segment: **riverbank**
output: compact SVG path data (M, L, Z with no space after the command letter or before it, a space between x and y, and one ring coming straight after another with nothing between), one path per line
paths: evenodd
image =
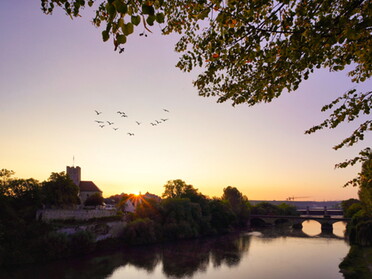
M338 268L339 258L347 254L349 247L343 239L317 236L293 235L290 229L283 229L268 228L252 232L243 230L223 235L165 242L156 244L125 247L117 245L115 250L111 252L103 252L41 264L35 264L13 268L0 275L1 279L32 279L36 273L38 278L55 278L56 274L61 278L119 279L124 278L158 279L177 278L191 278L208 279L225 278L244 279L248 277L253 278L274 278L278 279L299 278L305 279L322 278L330 278L339 279L343 278Z
M372 247L364 247L353 245L350 249L349 253L339 265L341 271L346 279L368 279L372 278Z

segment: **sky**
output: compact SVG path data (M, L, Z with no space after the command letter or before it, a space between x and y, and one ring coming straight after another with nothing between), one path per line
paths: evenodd
M138 35L142 30L128 38L124 53L114 52L112 41L104 43L101 38L101 30L91 25L92 11L87 9L82 12L82 17L72 20L58 9L53 15L43 15L38 0L2 0L0 4L0 116L1 123L0 167L16 171L16 177L46 180L52 172L66 171L66 166L81 166L83 180L91 180L102 190L105 197L115 194L146 192L161 195L168 180L181 179L209 197L220 197L227 186L235 186L251 200L284 200L288 197L294 197L298 200L340 200L357 197L357 188L342 186L349 180L355 177L360 169L360 165L343 169L335 169L334 165L354 156L362 149L370 145L371 135L356 146L336 151L331 148L352 133L358 123L346 123L334 130L323 130L311 135L305 135L304 131L324 120L328 114L320 112L320 108L354 86L345 72L332 73L325 69L317 71L294 92L287 93L270 103L249 107L243 104L233 107L229 102L218 104L215 98L200 97L192 84L198 72L184 73L175 67L179 56L173 49L178 36L161 36L156 26L148 37ZM372 83L367 81L356 89L370 88ZM94 120L105 121L105 128L100 128ZM128 117L121 117L116 111L124 111ZM162 123L156 126L150 125L157 120ZM110 127L106 121L115 122ZM95 109L103 114L97 115Z

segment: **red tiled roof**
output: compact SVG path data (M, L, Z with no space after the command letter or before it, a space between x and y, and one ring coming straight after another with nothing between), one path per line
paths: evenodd
M103 192L91 181L80 181L79 188L80 188L80 192Z

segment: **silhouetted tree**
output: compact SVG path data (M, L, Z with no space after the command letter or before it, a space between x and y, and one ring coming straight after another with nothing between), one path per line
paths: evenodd
M248 220L250 211L247 197L242 194L236 187L228 186L228 187L223 189L223 194L221 198L222 200L226 200L228 202L236 216L240 225L244 226Z
M65 172L61 172L59 173L52 173L47 181L43 181L43 190L44 200L45 204L56 207L70 207L80 203L78 196L79 189Z
M366 214L369 218L372 218L372 151L370 150L369 149L369 154L366 156L368 157L363 164L362 167L360 175L360 180L359 185L360 185L358 194L364 210Z
M186 184L183 180L179 179L175 179L177 180L171 180L167 182L168 183L164 185L164 191L162 195L163 198L189 198L198 195L198 190L196 189L191 185Z
M95 193L87 198L84 204L86 206L98 206L103 205L104 201L104 199L101 194L102 193Z
M214 199L212 200L211 200L209 204L210 210L210 221L211 227L217 231L218 233L222 233L229 232L237 222L238 220L230 205L226 200Z

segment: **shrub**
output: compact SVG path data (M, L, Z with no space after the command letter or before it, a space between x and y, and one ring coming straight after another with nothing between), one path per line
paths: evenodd
M71 236L71 247L73 255L79 255L86 254L94 250L95 246L94 237L92 233L87 231L79 231Z
M143 219L137 219L129 223L128 224L124 231L123 236L125 240L128 244L134 244L132 245L142 244L153 243L157 241L159 237L160 229L159 227L155 225L155 222L147 218Z

